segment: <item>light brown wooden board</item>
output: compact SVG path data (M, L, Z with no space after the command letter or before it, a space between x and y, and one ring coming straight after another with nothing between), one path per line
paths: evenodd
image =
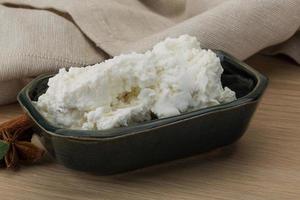
M12 200L72 199L76 200L89 199L140 199L223 199L227 200L238 199L251 199L255 200L266 199L300 199L300 67L288 60L258 56L254 56L247 62L271 78L269 87L244 137L234 145L207 154L185 159L114 176L99 176L67 169L50 160L34 166L24 167L19 172L13 172L5 170L0 170L0 200ZM0 106L0 122L17 115L21 112L17 105Z

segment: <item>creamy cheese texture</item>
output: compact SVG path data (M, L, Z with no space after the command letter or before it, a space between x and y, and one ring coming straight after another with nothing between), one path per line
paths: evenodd
M177 38L168 38L154 46L153 49L142 54L136 53L132 53L124 55L120 55L95 65L82 68L78 68L60 69L58 74L49 79L47 92L39 97L36 106L49 121L59 126L75 129L83 129L100 130L124 126L150 120L153 115L159 118L163 118L177 115L190 111L236 100L235 93L227 87L223 88L221 82L221 76L223 69L218 58L215 53L210 50L202 49L196 38L188 35L183 35Z

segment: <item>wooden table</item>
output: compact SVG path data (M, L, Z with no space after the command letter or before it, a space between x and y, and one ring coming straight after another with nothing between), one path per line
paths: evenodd
M300 67L288 59L264 57L256 55L247 61L251 65L270 77L270 83L266 93L244 137L235 144L210 153L155 166L123 174L111 176L99 176L67 169L50 160L34 166L22 167L20 171L16 172L5 170L0 170L0 200L15 199L41 200L46 199L73 199L77 200L90 199L179 199L224 199L228 200L237 199L251 199L255 200L266 199L300 199ZM0 106L0 122L8 119L21 113L19 105Z

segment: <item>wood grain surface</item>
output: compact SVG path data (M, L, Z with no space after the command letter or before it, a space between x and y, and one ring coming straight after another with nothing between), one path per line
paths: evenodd
M257 55L246 61L265 74L270 78L270 83L265 95L245 135L236 144L202 155L163 164L123 174L111 176L101 176L67 169L48 158L34 166L23 167L18 172L0 169L0 200L17 200L72 199L76 200L91 199L119 199L123 200L132 199L217 199L221 200L243 199L259 200L264 199L300 199L300 67L288 59L266 57ZM22 112L17 104L0 107L0 123Z

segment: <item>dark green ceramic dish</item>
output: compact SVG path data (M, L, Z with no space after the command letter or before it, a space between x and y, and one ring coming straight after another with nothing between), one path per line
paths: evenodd
M38 97L46 91L48 79L53 75L44 75L40 76L27 85L18 95L18 100L21 105L29 116L34 120L37 129L41 135L41 139L50 154L60 163L70 168L86 171L93 171L103 174L110 174L134 169L158 163L208 151L234 142L243 135L260 99L267 85L267 78L262 75L258 72L245 64L222 52L217 51L218 56L220 57L224 72L222 76L222 82L223 86L227 86L236 92L238 99L233 102L198 110L177 116L161 119L154 120L136 125L102 131L93 131L73 130L57 127L46 120L34 106L32 101L36 101Z

